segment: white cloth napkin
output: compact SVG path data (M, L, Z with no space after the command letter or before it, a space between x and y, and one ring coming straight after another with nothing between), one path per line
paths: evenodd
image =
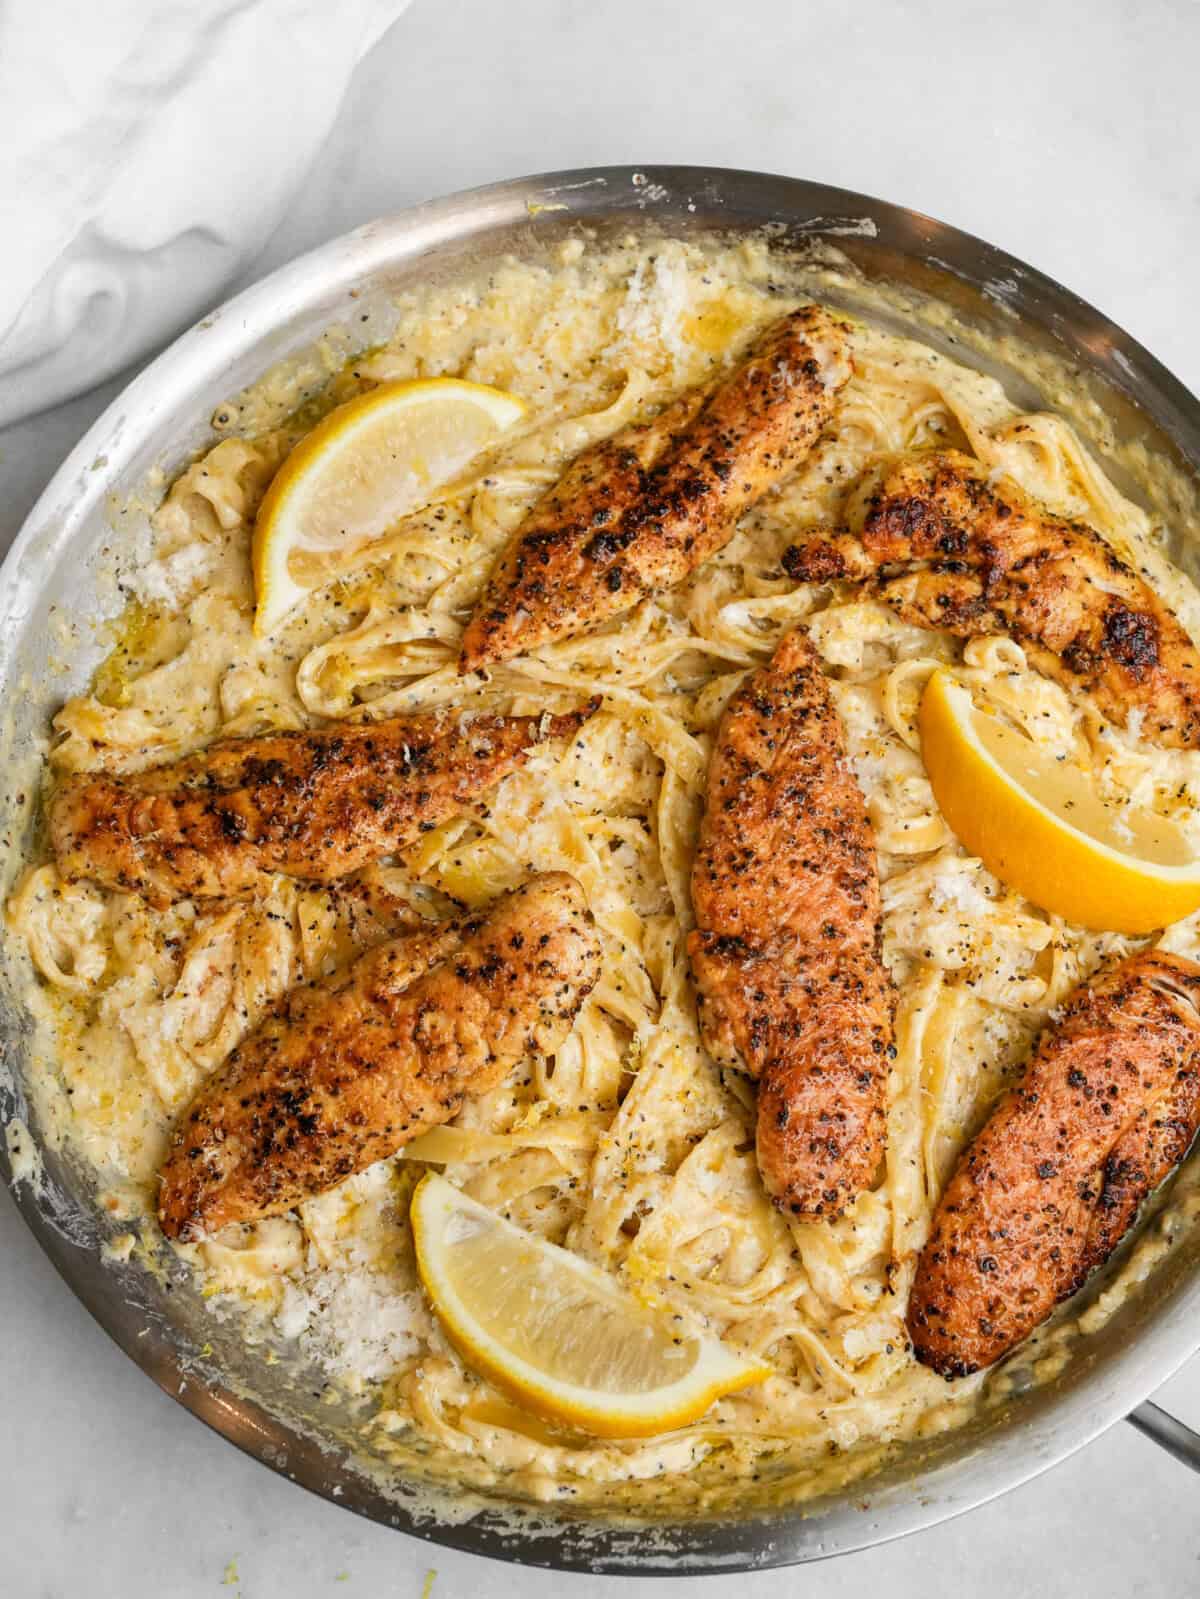
M0 425L82 391L148 352L219 300L221 291L253 258L280 220L329 132L356 64L406 6L409 0L0 0L0 96L4 125L0 170Z

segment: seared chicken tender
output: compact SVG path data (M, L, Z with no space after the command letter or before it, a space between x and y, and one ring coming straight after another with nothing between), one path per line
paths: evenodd
M184 760L127 777L85 772L66 779L48 807L50 836L60 873L68 879L90 878L109 888L138 892L159 907L177 898L226 896L268 888L273 873L328 883L404 846L465 807L521 764L543 740L571 737L596 706L554 717L512 717L454 712L221 741Z
M804 631L784 638L769 665L751 674L724 712L709 772L707 802L691 884L697 926L688 943L705 1045L718 1063L743 1069L758 1081L757 1156L765 1186L780 1206L801 1217L834 1217L873 1180L883 1151L885 1086L891 1060L893 995L881 958L881 910L875 846L863 796L847 763L843 730L813 646Z
M1109 720L1122 727L1136 710L1146 738L1166 747L1200 747L1200 652L1165 604L1090 526L1050 515L1009 480L994 483L986 467L958 451L920 452L888 461L866 475L846 507L849 532L814 537L784 553L784 569L798 581L862 581L905 622L967 636L1004 632L1020 642L1033 666L1071 688L1085 691Z
M689 392L648 423L630 426L578 455L557 485L537 503L499 562L463 636L461 671L477 671L623 614L648 595L674 587L732 538L738 519L803 459L831 418L837 397L851 375L846 326L820 307L809 306L774 322L732 374L712 385Z
M176 1131L163 1169L159 1216L167 1237L185 1239L282 1212L390 1155L423 1132L452 1118L468 1096L489 1092L525 1056L559 1048L599 975L600 945L581 891L573 877L546 873L469 918L382 944L333 977L292 990L199 1092Z
M1131 1226L1142 1203L1183 1158L1200 1124L1200 965L1178 956L1148 950L1103 971L1073 995L1058 1024L1043 1034L1020 1085L1006 1097L962 1156L936 1211L911 1294L906 1321L917 1359L950 1379L991 1365L1021 1342L1111 1254Z

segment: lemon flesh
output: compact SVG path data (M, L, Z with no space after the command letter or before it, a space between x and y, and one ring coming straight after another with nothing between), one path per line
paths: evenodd
M334 574L336 557L354 552L418 509L527 412L525 401L499 390L453 378L385 383L334 410L295 447L273 479L256 518L252 555L257 602L255 630L262 637L278 627L310 589Z
M414 1193L411 1214L418 1268L424 1287L452 1342L470 1365L535 1413L573 1429L611 1437L643 1436L667 1431L695 1420L721 1395L764 1379L770 1368L734 1354L715 1338L688 1330L672 1315L648 1308L622 1290L608 1274L562 1249L514 1226L434 1174L427 1174Z
M1130 813L1100 796L1089 774L974 706L967 690L945 671L934 672L922 696L919 713L923 758L938 806L954 833L995 875L1036 904L1076 924L1094 929L1141 935L1162 928L1200 908L1200 868L1188 839L1173 821L1146 811Z

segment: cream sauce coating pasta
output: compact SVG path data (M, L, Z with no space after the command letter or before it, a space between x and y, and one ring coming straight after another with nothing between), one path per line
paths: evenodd
M603 251L574 239L547 265L504 262L485 280L408 296L390 342L339 370L298 410L295 382L277 374L221 410L224 437L176 479L152 519L156 547L94 684L55 717L51 771L131 771L185 754L216 737L454 706L526 714L568 708L597 693L604 704L569 747L544 747L478 806L346 887L311 888L281 879L263 901L153 910L135 896L62 881L46 859L31 862L7 910L40 979L30 999L70 1105L68 1137L96 1168L113 1205L152 1228L156 1174L172 1119L282 991L404 927L488 900L537 871L569 870L581 881L604 940L604 973L569 1039L407 1151L280 1218L181 1249L216 1310L244 1309L265 1336L294 1340L339 1386L370 1397L365 1422L378 1448L433 1447L443 1473L530 1497L604 1499L648 1478L673 1506L768 1478L793 1495L869 1468L885 1445L957 1424L980 1402L983 1378L948 1385L912 1361L902 1321L915 1260L955 1158L1073 985L1133 941L1065 925L1007 889L961 849L938 813L921 760L914 710L929 673L951 661L979 699L1052 748L1087 754L1109 793L1178 818L1200 845L1200 754L1151 749L1030 668L1014 641L920 632L852 592L791 583L780 554L805 526L835 524L844 491L876 454L936 445L966 449L1062 514L1082 517L1146 572L1195 634L1200 596L1164 559L1150 517L1117 493L1061 417L1018 413L999 385L921 344L856 323L853 375L834 425L805 465L746 518L731 543L683 585L610 625L464 681L454 665L462 625L498 551L571 455L729 362L758 329L805 296L797 265L760 244L627 243ZM754 1165L752 1087L713 1068L700 1043L683 946L691 921L688 881L707 763L724 703L794 624L806 624L827 669L877 836L887 961L898 988L897 1054L888 1089L888 1152L876 1184L835 1223L799 1224L770 1207ZM480 1202L615 1273L652 1299L770 1362L775 1374L669 1438L624 1444L555 1436L499 1399L444 1344L416 1286L405 1208L421 1160L435 1162ZM448 373L512 390L530 402L529 419L450 492L344 563L274 639L253 638L249 543L255 508L285 453L329 405L383 380ZM1191 954L1200 940L1182 923L1163 942Z

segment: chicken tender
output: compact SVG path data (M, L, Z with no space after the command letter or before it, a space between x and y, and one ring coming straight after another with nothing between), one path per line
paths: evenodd
M910 1296L907 1323L917 1359L948 1378L970 1374L1000 1359L1022 1341L1111 1254L1133 1223L1141 1204L1183 1158L1200 1124L1200 965L1178 956L1148 950L1103 971L1071 997L1060 1022L1042 1035L1021 1084L1005 1098L962 1156L936 1211Z
M866 475L846 507L849 532L811 538L784 553L784 569L798 581L861 581L905 622L967 637L1002 632L1018 640L1035 667L1071 688L1085 691L1109 720L1122 727L1136 711L1146 738L1166 747L1200 747L1200 652L1165 603L1088 525L1051 516L1008 480L995 483L981 463L955 451L917 453L891 460Z
M69 777L51 798L49 834L60 872L67 879L90 878L109 888L140 893L158 907L178 898L220 897L267 889L274 873L327 884L411 843L422 833L460 811L521 764L543 740L570 737L594 710L595 703L577 712L544 718L446 713L222 741L182 761L131 776L83 773Z
M820 307L809 306L774 322L732 374L711 386L691 391L648 423L631 426L583 452L532 511L499 562L464 633L460 670L478 671L562 637L573 635L630 610L645 596L675 586L732 538L738 519L802 460L831 418L837 397L851 375L846 326Z
M423 1132L450 1119L468 1096L490 1091L528 1053L550 1053L562 1043L599 975L600 944L579 886L567 873L545 874L469 918L379 945L333 978L291 990L201 1090L176 1129L164 1166L158 1216L168 1238L192 1239L225 1226L278 1214L392 1154Z
M743 1068L758 1082L757 1157L765 1185L780 1206L801 1217L833 1217L872 1180L883 1153L885 1084L892 1055L893 992L881 959L881 907L875 847L865 802L846 759L844 735L814 648L802 630L785 637L770 664L752 674L731 701L722 720L708 778L707 803L691 885L697 926L688 943L706 1046L719 1064Z

